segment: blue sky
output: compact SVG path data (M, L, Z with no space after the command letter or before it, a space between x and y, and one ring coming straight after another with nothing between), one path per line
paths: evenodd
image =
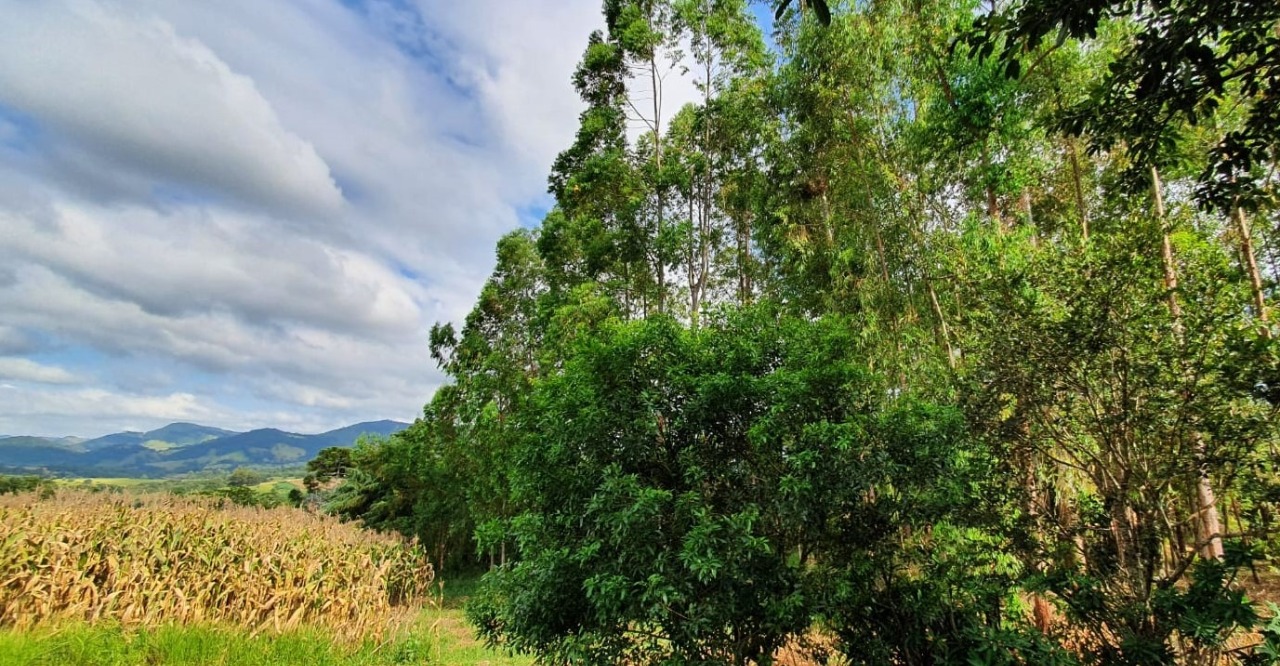
M581 106L568 81L589 33L600 26L599 0L224 0L194 3L187 0L0 0L0 225L0 434L94 435L185 420L234 429L270 426L309 432L376 418L413 419L442 380L427 354L426 331L434 321L461 321L491 268L493 243L505 231L535 224L548 206L544 176L555 154L571 141ZM673 72L664 98L672 111L696 93Z

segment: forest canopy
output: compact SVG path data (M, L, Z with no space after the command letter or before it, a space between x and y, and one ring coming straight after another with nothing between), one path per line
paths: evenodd
M1280 357L1274 308L1280 239L1276 168L1280 139L1280 7L1273 0L1090 2L927 0L768 3L774 32L768 44L746 0L604 0L604 28L590 36L572 82L585 104L577 133L548 175L555 204L538 228L511 232L497 244L495 267L465 323L433 328L429 352L449 378L410 430L351 452L330 510L420 538L445 570L481 566L489 571L468 612L487 641L558 663L770 663L784 646L862 664L1264 664L1280 657L1275 578ZM668 116L659 100L672 75L691 78L700 98Z

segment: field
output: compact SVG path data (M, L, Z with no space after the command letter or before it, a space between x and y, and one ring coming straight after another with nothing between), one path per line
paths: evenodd
M423 552L413 544L292 508L251 509L216 500L61 491L51 500L28 494L0 499L0 664L127 664L174 663L227 664L364 664L421 663L425 658L437 663L506 663L471 640L454 596L446 603Z
M157 480L123 477L78 477L57 480L57 484L64 487L91 486L99 486L123 488L138 488L161 483Z

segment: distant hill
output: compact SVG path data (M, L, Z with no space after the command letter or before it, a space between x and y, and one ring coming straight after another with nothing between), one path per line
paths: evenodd
M8 446L46 446L71 449L77 446L74 442L69 442L64 439L60 439L30 436L8 436L0 439L0 448Z
M189 423L175 423L152 431L115 433L92 439L27 437L23 436L0 438L0 471L98 476L160 477L203 471L228 471L239 466L284 466L301 464L313 458L321 449L333 446L351 446L364 434L387 436L409 427L407 423L385 420L357 424L318 434L300 434L269 428L240 433Z
M145 445L151 443L147 448L162 450L182 447L236 434L235 432L212 427L189 423L174 423L152 431L144 432L126 431L84 441L83 446L86 451L94 451L124 445Z
M64 464L78 457L83 452L59 439L28 436L11 436L0 439L0 467L10 466L25 467L42 466L46 464Z
M347 445L354 442L362 435L371 435L388 436L406 429L410 424L389 420L364 422L322 433L314 436L322 440L330 442L329 446Z

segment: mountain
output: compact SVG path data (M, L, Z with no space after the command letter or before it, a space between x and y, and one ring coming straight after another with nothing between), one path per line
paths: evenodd
M205 471L228 471L239 466L285 466L302 464L311 459L322 449L332 446L352 446L362 434L389 435L404 429L409 424L393 421L376 421L356 424L323 433L307 435L268 428L241 433L188 423L175 423L152 431L115 433L88 440L72 438L14 437L0 438L0 471L19 472L42 472L88 476L115 476L158 477Z
M168 450L236 434L232 431L189 423L174 423L155 430L144 432L127 431L108 435L82 442L85 450L94 451L125 445L143 445L155 450Z
M59 464L73 460L84 451L61 439L29 436L10 436L0 439L0 468L7 465L16 466L42 466L49 463Z
M82 448L76 440L68 438L53 438L29 436L9 436L0 439L0 448L20 446L35 447L41 446L64 449L69 449Z
M6 444L13 445L21 444L34 445L45 445L62 448L85 450L83 445L86 440L76 437L63 437L59 438L27 436L0 436L0 447Z
M390 420L382 420L380 421L364 422L319 434L315 437L331 442L333 446L344 445L350 442L354 442L362 435L371 435L388 436L407 428L409 424Z

